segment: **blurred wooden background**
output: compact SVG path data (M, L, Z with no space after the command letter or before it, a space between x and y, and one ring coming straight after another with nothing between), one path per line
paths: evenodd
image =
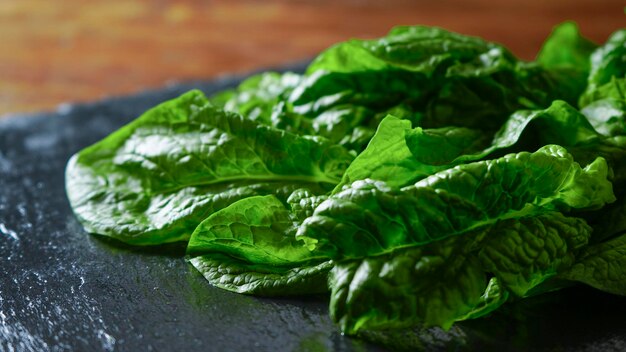
M576 20L586 36L602 43L610 33L626 24L623 0L519 0L501 1L477 0L361 1L357 0L313 1L258 1L88 0L0 0L0 115L53 109L62 102L86 101L158 87L173 81L210 78L221 74L246 71L311 57L333 43L355 37L370 38L384 35L390 27L400 24L434 25L500 42L524 59L532 59L554 25L565 20Z

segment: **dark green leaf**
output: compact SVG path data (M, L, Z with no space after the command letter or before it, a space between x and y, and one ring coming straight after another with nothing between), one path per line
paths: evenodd
M531 289L567 269L574 261L574 252L586 244L591 230L581 219L569 218L554 212L546 212L538 216L503 220L486 229L470 231L461 237L451 237L437 242L400 249L383 255L339 262L331 274L331 315L346 333L352 334L361 329L382 329L407 327L416 325L450 327L455 321L478 317L489 313L505 302L509 292L522 297Z
M609 98L623 100L626 94L624 88L626 85L626 29L620 29L611 35L607 42L602 46L595 50L591 57L591 70L589 75L587 88L583 95L580 97L579 106L584 107L594 101L604 98Z
M611 240L588 247L582 253L579 260L574 264L570 270L561 275L562 278L581 282L601 290L611 293L626 296L626 235L622 235Z
M189 262L214 286L238 293L271 296L305 295L309 294L324 293L328 291L328 274L333 265L329 260L316 264L310 264L298 266L273 266L251 263L236 259L232 257L217 253L212 253L191 258Z

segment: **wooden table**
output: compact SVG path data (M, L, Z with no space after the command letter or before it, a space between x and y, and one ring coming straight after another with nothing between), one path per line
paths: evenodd
M0 5L0 115L53 109L62 102L87 101L113 95L127 94L151 87L158 87L173 81L210 78L224 73L241 72L311 57L330 44L353 37L371 38L383 35L391 26L399 24L417 24L434 25L500 42L524 59L532 59L554 24L570 19L577 21L585 35L602 43L611 32L625 25L624 2L620 0L515 0L498 2L486 0L450 1L365 1L361 0L321 1L187 1L65 0L61 1L1 0Z

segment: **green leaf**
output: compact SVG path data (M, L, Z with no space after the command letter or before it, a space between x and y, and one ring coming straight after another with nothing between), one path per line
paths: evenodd
M384 181L391 187L400 187L452 166L457 158L481 148L485 143L485 135L480 131L464 128L423 129L419 127L411 130L411 121L403 120L388 115L380 124L374 136L367 147L350 165L346 171L341 182L336 188L334 192L340 191L343 186L351 184L355 181L367 178ZM465 160L471 159L466 156Z
M273 195L251 197L240 200L221 210L216 212L200 223L192 235L187 248L187 254L190 262L213 285L240 293L251 293L265 295L282 295L327 292L327 274L332 266L327 257L317 255L304 247L302 242L295 239L296 228L299 224L297 213L307 211L311 212L318 200L307 190L301 189L296 191L288 198L291 203L299 207L294 213Z
M410 111L408 118L418 126L432 128L453 125L472 128L497 128L499 122L516 109L525 108L544 108L557 97L573 103L584 88L586 76L566 70L547 70L539 65L520 62L501 46L472 37L461 35L436 28L416 27L397 27L386 37L374 40L352 40L332 47L318 56L307 70L309 77L305 86L294 90L291 100L297 106L309 100L309 105L319 106L318 101L325 101L324 105L350 102L354 104L380 110L372 103L383 104L385 109L401 106ZM382 90L386 93L379 99Z
M471 311L464 316L460 316L457 320L466 320L479 318L489 314L498 308L508 300L509 296L508 292L503 288L496 277L492 277L489 281L488 285L480 299L480 301L475 305Z
M621 100L607 99L597 100L585 106L581 111L597 131L603 135L612 137L617 136L622 136L626 135L626 98Z
M253 263L272 265L285 265L293 263L311 261L318 259L305 247L301 241L296 241L295 236L298 224L297 220L281 201L272 195L251 197L240 200L221 210L214 213L196 227L188 243L187 254L193 257L212 252L218 252Z
M337 183L353 157L344 149L319 138L298 136L265 126L211 106L200 92L193 91L171 101L161 104L103 140L73 156L66 169L66 190L75 213L89 232L110 236L127 243L139 245L148 245L187 240L197 225L210 214L240 199L255 195L274 194L285 199L296 188L308 187L321 194Z
M511 154L498 159L460 165L425 178L414 185L398 189L390 187L383 182L369 180L357 181L322 203L298 230L297 237L303 239L310 248L327 254L334 259L356 258L382 254L403 246L421 245L453 236L458 236L484 226L490 226L499 221L541 214L546 210L597 209L615 200L611 183L607 180L608 168L604 159L599 158L583 169L562 146L545 146L534 153Z
M360 330L373 329L402 328L420 324L427 326L440 326L446 329L458 318L466 315L483 302L481 298L487 287L487 282L480 266L480 262L474 257L463 255L462 245L452 240L448 240L440 245L436 244L425 248L416 247L404 249L385 255L341 262L337 263L331 274L331 285L332 289L330 308L332 320L339 324L344 333L353 334Z
M591 227L583 220L578 218L566 217L557 212L547 212L538 216L518 219L509 219L498 223L489 229L481 245L481 249L478 256L485 271L493 273L504 288L519 297L524 297L533 289L574 263L576 251L587 245L591 232Z
M440 63L453 60L466 61L474 59L481 54L485 53L492 49L501 47L478 38L450 32L440 28L420 26L402 26L393 28L388 35L379 39L369 40L352 40L333 46L320 54L312 63L307 70L308 74L320 70L336 72L377 71L395 69L423 72L431 76Z
M591 70L589 75L587 88L583 94L579 97L579 106L584 107L593 102L605 98L610 98L620 100L625 100L626 93L626 29L620 29L611 35L611 36L604 45L596 49L591 56Z
M235 90L216 96L214 100L229 110L238 112L249 118L298 134L316 134L358 152L362 151L380 122L388 114L394 114L423 128L439 128L452 126L496 131L509 114L519 109L538 109L547 107L557 97L574 104L585 87L586 75L570 68L546 68L539 64L521 62L500 45L437 28L415 26L394 28L386 37L373 40L353 40L338 44L321 53L310 65L305 75L299 76L290 73L280 76L272 73L253 77Z
M590 54L597 48L596 44L585 38L580 34L578 26L575 22L568 21L556 26L542 47L537 57L538 62L547 67L560 67L567 66L582 70L588 75L590 68Z
M611 81L593 90L588 90L582 95L580 97L578 105L585 109L597 101L607 99L610 101L619 101L621 102L626 101L626 78L617 78L613 77Z
M452 237L436 242L400 249L381 255L339 262L331 274L331 315L345 333L353 334L362 329L381 329L410 327L416 325L449 327L456 321L484 316L506 302L510 292L518 296L523 296L532 289L572 265L576 250L585 245L591 230L582 219L568 218L558 213L547 211L538 216L503 220L486 229L471 231L460 237Z
M275 296L331 292L330 315L349 335L367 329L403 328L416 325L450 327L456 321L483 317L507 302L555 290L581 282L611 293L626 295L626 107L626 30L620 29L600 48L581 36L573 21L556 26L534 62L522 62L501 45L437 28L418 26L395 27L383 38L342 42L321 53L303 74L266 72L251 77L235 88L218 93L208 99L196 90L157 106L103 140L72 156L66 170L66 188L72 209L87 230L138 246L188 240L187 259L212 285L239 293Z
M626 235L621 235L611 240L594 245L584 249L579 257L578 261L566 272L559 276L565 279L582 282L595 288L614 294L626 296Z
M624 154L608 146L601 152L597 146L605 144L604 137L596 132L584 115L565 102L556 100L545 110L520 110L511 115L496 134L491 135L481 130L458 127L447 127L435 129L411 128L410 122L389 116L382 121L376 133L366 148L350 165L346 171L341 182L335 189L335 193L355 181L368 178L383 181L392 187L402 187L435 173L457 165L480 160L498 152L514 149L535 149L547 144L557 144L569 147L579 147L585 149L583 162L591 162L596 156L592 153L611 158L615 154ZM606 113L601 111L594 111L595 117L594 122L600 123ZM612 119L617 128L621 120L617 117Z
M189 261L208 281L212 285L232 292L265 296L307 295L311 294L324 293L328 292L328 274L333 265L329 260L316 264L309 264L297 266L274 266L251 263L218 253L212 253L190 258Z
M289 72L282 74L271 72L267 72L250 77L243 82L235 89L219 93L211 98L211 102L220 107L228 111L235 112L250 119L259 121L269 125L272 114L276 105L288 97L292 90L299 84L302 79L300 75Z
M614 78L624 78L626 74L626 29L620 29L611 35L605 44L594 51L591 57L591 70L588 81L588 90L591 91L596 89L603 85L608 83Z

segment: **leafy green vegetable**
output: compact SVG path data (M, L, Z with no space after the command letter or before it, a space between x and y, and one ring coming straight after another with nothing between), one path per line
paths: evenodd
M234 203L210 216L199 225L191 236L187 250L190 261L212 284L240 293L252 293L266 295L281 295L326 292L327 273L332 266L327 257L317 256L296 242L295 236L298 224L298 211L290 212L285 205L272 195L245 198ZM315 197L305 198L301 195L308 195L307 190L298 190L289 198L292 202L298 197L299 212L309 207L312 211Z
M457 321L483 317L506 303L581 283L618 295L626 295L626 53L626 30L619 30L600 47L581 36L575 23L568 22L556 27L533 62L522 62L501 45L437 28L418 26L395 27L383 38L342 42L321 53L302 74L267 72L251 77L236 87L207 98L196 90L153 108L128 125L70 158L66 171L66 190L73 210L88 231L136 245L151 245L187 240L187 259L212 285L238 293L277 296L331 292L330 314L346 333L355 334L367 329L403 328L417 325L449 328Z
M384 181L390 186L399 187L413 183L436 172L458 165L500 155L508 151L519 150L534 150L546 144L555 143L566 147L580 163L588 163L598 156L604 157L613 169L613 181L620 181L626 173L620 160L626 157L626 140L622 136L626 131L622 127L624 120L620 106L614 104L609 106L593 105L582 111L586 116L565 102L557 100L545 110L520 110L512 114L498 131L493 134L479 130L460 127L452 127L433 129L411 128L410 122L389 116L382 121L374 137L366 148L350 165L346 171L341 182L335 189L335 193L345 186L356 180L368 178Z
M467 257L462 254L462 244L449 240L439 245L433 245L428 248L406 248L387 255L340 262L333 269L331 285L332 289L330 309L333 320L340 324L342 331L350 334L362 329L399 328L422 323L426 325L437 325L448 329L456 318L466 315L482 303L482 296L488 286L476 257Z
M357 181L318 206L312 216L306 219L298 231L298 238L303 239L310 249L326 253L334 259L357 258L370 255L378 255L402 246L421 245L453 236L458 236L481 227L492 225L501 220L539 215L547 210L596 209L615 200L610 182L606 180L608 169L605 160L600 158L582 169L563 148L556 146L547 146L534 153L521 152L497 159L461 165L435 174L411 186L395 189L380 181Z
M331 316L348 334L363 329L398 328L419 324L449 328L455 321L465 319L469 316L485 314L501 305L507 298L509 292L522 297L532 288L553 276L563 267L567 268L574 260L574 251L584 245L591 229L580 219L567 218L557 213L547 213L540 216L504 220L485 232L478 229L463 237L452 237L420 247L408 247L380 256L371 256L361 259L339 262L333 271L331 305ZM488 279L489 275L495 275L496 279Z
M393 187L400 187L460 163L464 160L472 160L471 156L467 155L480 149L485 145L486 137L480 130L458 127L434 129L411 128L411 122L389 115L380 124L374 136L365 150L350 164L336 190L340 190L342 186L350 184L354 181L368 178L385 181L389 185ZM482 156L476 155L475 160Z
M604 98L611 98L621 100L625 100L626 92L626 55L626 29L621 29L613 34L604 45L596 49L591 56L591 70L588 79L588 84L586 90L579 99L579 106L584 107L594 101Z
M325 261L320 263L297 266L275 266L254 264L217 253L212 253L190 258L189 262L205 277L210 284L236 293L251 294L265 296L307 295L319 293L324 293L328 291L327 283L329 271L333 266L331 261Z
M333 46L318 56L301 77L288 72L282 76L270 73L250 78L234 91L217 96L215 100L225 108L295 133L320 135L358 152L363 149L379 123L388 113L411 121L418 126L433 128L455 125L469 128L494 129L511 113L520 108L538 109L547 107L553 100L559 98L574 103L585 86L585 78L570 68L546 68L537 64L520 62L503 46L436 28L415 26L394 28L386 37L373 40L353 40Z
M614 99L605 99L597 100L585 106L581 111L593 126L595 130L604 135L611 136L621 136L626 135L626 97L622 97L620 100Z
M537 61L547 67L560 67L567 66L579 69L587 76L590 69L590 62L589 58L592 52L597 48L596 44L581 36L578 26L575 22L565 22L555 27L550 36L543 45L537 56Z
M73 209L88 231L106 235L131 244L144 245L187 240L198 224L210 214L240 199L256 195L273 194L286 198L293 190L305 186L320 193L336 184L353 157L345 149L319 138L298 136L254 122L212 107L200 92L192 92L158 106L98 143L82 151L71 159L66 170L67 190Z
M580 257L579 261L566 272L561 275L565 279L579 281L604 291L619 295L626 295L626 235L622 235L618 237L589 247L584 249Z
M240 200L221 210L214 213L197 226L190 239L186 253L194 257L204 252L216 251L256 263L280 265L311 260L311 252L295 241L295 234L297 227L296 220L279 200L273 195L252 197Z

